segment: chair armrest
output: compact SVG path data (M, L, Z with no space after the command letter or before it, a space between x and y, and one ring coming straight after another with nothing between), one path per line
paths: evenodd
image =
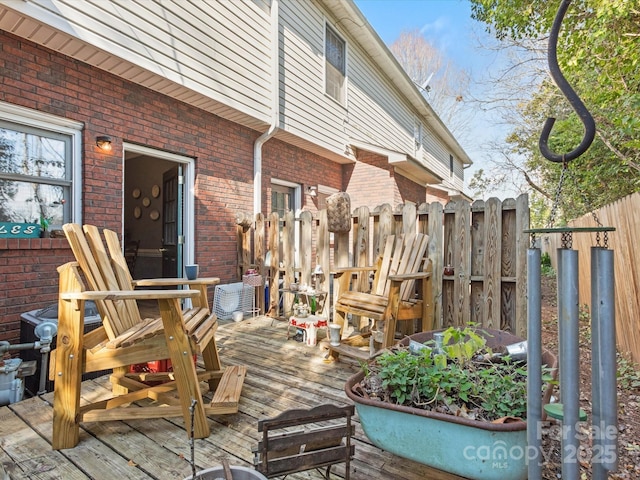
M200 295L200 291L196 290L136 290L122 291L118 290L116 291L95 291L73 292L66 292L60 293L60 298L64 300L128 300L157 299L192 298Z
M163 278L147 279L133 280L133 285L142 287L147 286L162 286L185 285L216 285L220 283L220 278L216 277L209 277L205 278L198 278L191 280L184 278Z
M431 272L417 272L415 273L401 274L391 275L388 277L390 281L399 282L411 280L417 280L431 277Z
M331 271L330 274L337 276L347 273L352 275L356 273L371 271L375 271L377 267L373 266L369 266L367 267L347 267L337 268Z

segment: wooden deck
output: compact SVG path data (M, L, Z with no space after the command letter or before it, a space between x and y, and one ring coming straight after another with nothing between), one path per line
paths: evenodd
M212 433L209 438L195 441L195 458L198 470L220 465L225 458L233 465L253 466L252 448L258 443L258 419L273 417L292 408L309 408L325 403L341 405L350 403L342 389L346 380L359 366L347 359L333 363L325 363L322 346L309 347L292 339L287 340L287 323L266 317L259 317L238 323L223 322L218 331L220 355L225 365L243 364L248 367L239 413L234 415L210 417ZM58 452L51 449L53 393L40 396L0 408L0 479L133 479L183 479L191 474L189 442L181 418L91 423L82 424L79 446ZM350 476L354 480L376 479L437 480L458 478L382 451L371 444L356 421L355 454ZM107 393L107 377L83 382L83 398L94 400ZM313 470L287 476L291 480L324 478L323 472ZM344 463L333 467L331 479L344 478Z

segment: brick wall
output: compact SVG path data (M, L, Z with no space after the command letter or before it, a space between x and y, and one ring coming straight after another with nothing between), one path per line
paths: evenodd
M405 202L410 201L419 205L425 201L425 187L401 175L396 174L393 167L389 165L387 158L367 151L359 150L357 154L358 162L354 165L347 165L343 167L344 173L345 190L350 196L352 206L366 206L372 209L384 203L389 203L392 207Z
M196 178L196 261L203 265L202 276L220 276L222 283L237 281L236 211L253 212L253 144L260 133L220 118L4 32L0 32L0 100L25 107L83 122L83 222L120 231L122 223L123 141L134 143L196 158ZM20 313L55 303L57 296L57 266L72 258L64 239L33 239L26 243L0 242L0 340L18 341ZM342 166L274 139L265 144L263 152L263 209L266 214L270 206L270 182L272 177L305 185L321 184L342 189ZM110 135L113 141L111 154L100 153L94 145L97 135ZM305 206L312 211L316 208L310 197L304 197Z

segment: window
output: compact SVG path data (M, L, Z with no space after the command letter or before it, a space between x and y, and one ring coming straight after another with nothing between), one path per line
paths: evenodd
M0 102L0 222L39 223L41 219L46 219L50 225L58 226L70 221L80 222L80 184L72 182L74 178L80 178L80 158L78 153L81 149L81 123L3 102Z
M453 155L450 154L449 157L449 169L450 177L453 178L454 174L454 159Z
M423 138L422 129L422 125L416 118L414 121L414 154L417 156L420 151L422 147L422 136Z
M278 212L280 218L284 217L284 214L295 209L294 198L295 189L288 186L276 184L272 184L272 212Z
M345 43L332 28L326 25L325 38L325 92L334 99L342 104L345 104L345 86L346 64L346 47Z
M0 121L0 221L26 223L37 223L42 219L46 219L52 224L61 225L70 219L71 193L71 140L70 136Z

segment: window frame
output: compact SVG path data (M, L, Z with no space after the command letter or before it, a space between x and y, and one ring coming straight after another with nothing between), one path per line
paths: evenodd
M328 21L325 22L323 52L324 58L324 94L344 107L347 102L347 67L348 61L347 50L347 41L339 34L337 30L330 25ZM336 66L329 62L328 57L328 49L329 33L342 43L343 51L343 71L340 72ZM336 99L329 90L329 76L331 71L335 71L342 74L342 83L340 89L340 93Z
M63 220L82 224L82 159L81 155L82 149L82 131L85 123L68 119L36 110L23 107L0 101L0 120L26 129L33 129L69 137L69 180L70 184L69 189L71 196L68 212L69 218ZM59 185L61 182L53 180L40 182L46 184ZM10 178L15 181L15 176Z
M422 124L418 118L414 118L414 154L416 157L422 152L423 146L423 128Z

